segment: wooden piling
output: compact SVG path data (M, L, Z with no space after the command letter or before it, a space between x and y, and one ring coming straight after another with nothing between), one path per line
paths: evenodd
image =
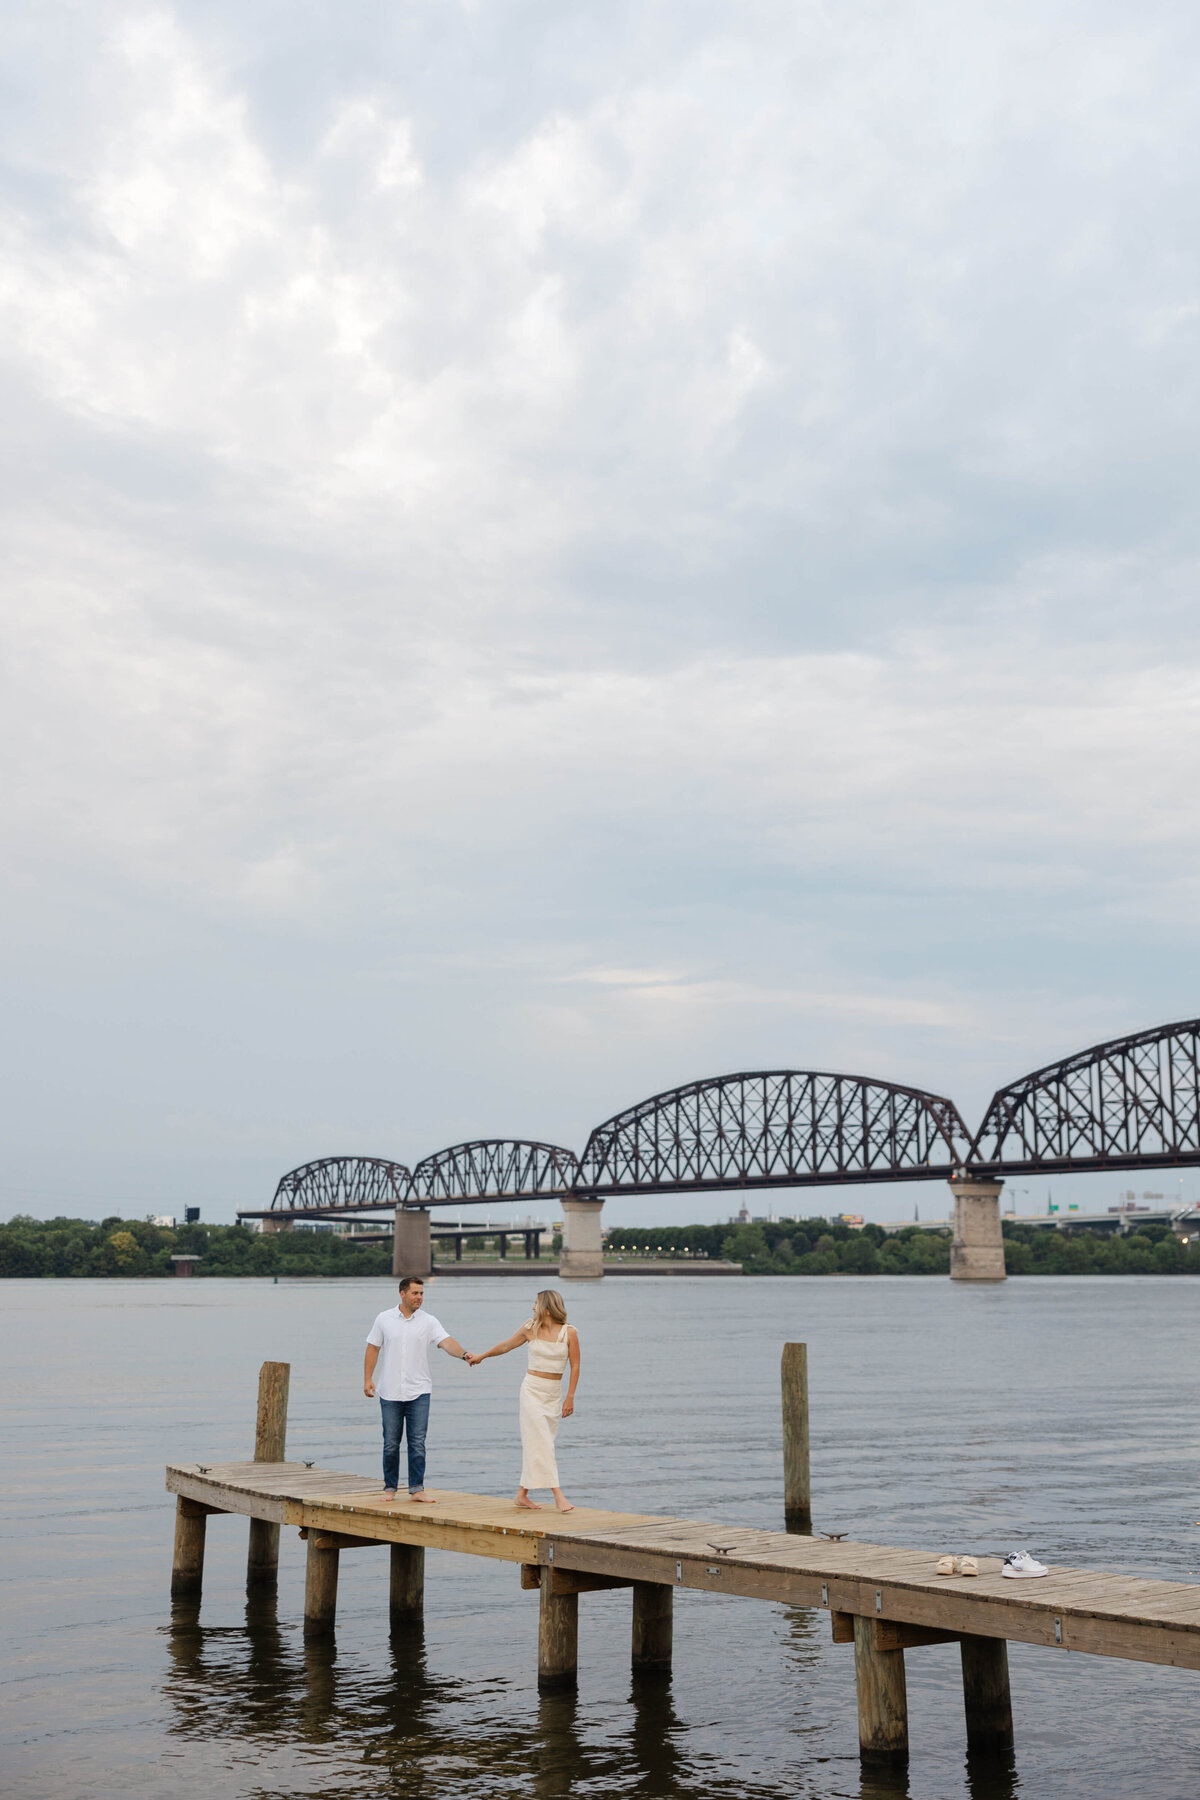
M865 1761L903 1763L908 1757L908 1726L904 1650L881 1650L876 1648L874 1619L856 1615L854 1619L854 1640L860 1755Z
M577 1682L578 1594L558 1594L554 1592L552 1567L546 1566L540 1570L540 1597L538 1653L538 1685L543 1691L575 1688Z
M176 1520L171 1587L172 1597L199 1596L202 1588L208 1506L182 1496L177 1497Z
M285 1460L290 1363L264 1362L260 1369L254 1458L255 1462L281 1462ZM247 1574L247 1587L277 1582L280 1536L280 1528L277 1522L252 1518L250 1523Z
M390 1554L390 1616L392 1621L407 1623L423 1613L425 1552L422 1547L392 1543Z
M782 1395L785 1523L788 1530L801 1534L812 1533L809 1437L809 1416L806 1343L790 1342L784 1345L781 1364L781 1385Z
M304 1636L311 1639L333 1634L335 1623L340 1551L335 1548L326 1549L318 1547L314 1536L309 1536L307 1544L304 1626Z
M1011 1749L1014 1739L1006 1643L1004 1639L962 1635L961 1654L968 1749L973 1752L993 1752Z
M632 1661L635 1668L670 1667L673 1647L673 1589L668 1585L654 1582L634 1581L633 1586L632 1627Z

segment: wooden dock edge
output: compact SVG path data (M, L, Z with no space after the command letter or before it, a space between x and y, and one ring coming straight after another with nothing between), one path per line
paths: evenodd
M913 1588L777 1568L752 1569L723 1558L713 1559L589 1543L552 1533L538 1543L537 1560L593 1575L625 1573L633 1580L661 1581L675 1567L671 1586L810 1607L944 1633L937 1641L979 1637L1200 1670L1200 1636L1151 1621L1132 1621L1101 1613L1087 1618L1071 1612L1062 1601L1041 1603L1025 1582L1013 1596L974 1592L960 1587L931 1593Z
M262 1518L304 1529L376 1542L455 1552L597 1576L808 1607L968 1638L987 1638L1200 1671L1200 1635L1168 1620L1134 1619L1114 1614L1092 1600L1085 1611L1051 1594L1043 1600L1035 1583L1005 1583L1001 1594L961 1583L935 1590L781 1566L759 1566L735 1556L700 1557L690 1551L603 1541L603 1533L576 1532L549 1513L513 1525L458 1523L429 1512L383 1511L353 1493L301 1500L282 1493L252 1492L248 1482L221 1481L194 1468L168 1467L167 1489L212 1510Z

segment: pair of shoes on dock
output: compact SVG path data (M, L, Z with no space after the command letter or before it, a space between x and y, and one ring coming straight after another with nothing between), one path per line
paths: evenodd
M1046 1576L1049 1572L1047 1566L1040 1563L1029 1552L1012 1552L1005 1557L1001 1570L1002 1576L1009 1578L1036 1578ZM975 1577L980 1573L977 1559L970 1556L959 1557L947 1555L940 1558L936 1566L936 1574L943 1577L958 1576Z
M971 1556L960 1557L947 1555L940 1558L936 1566L936 1573L940 1576L978 1576L979 1572L977 1559Z

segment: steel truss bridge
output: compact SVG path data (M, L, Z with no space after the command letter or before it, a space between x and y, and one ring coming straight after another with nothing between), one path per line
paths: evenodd
M418 1208L538 1200L870 1183L1174 1167L1200 1164L1200 1019L1191 1019L1105 1042L1032 1072L996 1092L973 1135L950 1098L862 1076L791 1070L742 1072L691 1083L645 1099L596 1126L579 1156L564 1147L526 1140L476 1140L441 1149L413 1167L380 1157L334 1156L303 1165L282 1176L269 1210L242 1218L332 1217L400 1206Z

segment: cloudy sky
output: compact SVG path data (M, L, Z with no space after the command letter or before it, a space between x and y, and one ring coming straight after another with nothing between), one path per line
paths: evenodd
M266 1204L280 1171L317 1155L358 1151L410 1160L464 1136L525 1135L580 1146L591 1124L658 1088L740 1067L838 1068L947 1091L973 1119L1000 1082L1093 1040L1197 1012L1200 462L1200 20L1179 3L745 0L422 0L43 4L4 8L0 180L4 611L2 1211L121 1213ZM654 1218L724 1215L726 1203L655 1202ZM869 1197L875 1217L912 1209L911 1190Z

